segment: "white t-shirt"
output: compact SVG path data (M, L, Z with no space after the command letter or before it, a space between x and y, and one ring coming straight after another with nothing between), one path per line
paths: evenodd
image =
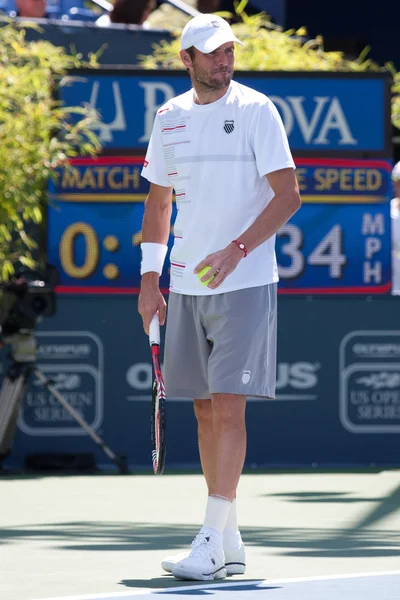
M215 294L264 285L278 281L274 236L259 246L240 261L237 267L215 291L201 284L192 270L208 255L224 248L233 240L238 238L255 221L274 195L265 175L284 168L295 168L282 121L276 108L266 96L252 89L232 81L227 93L217 101L206 105L194 104L193 89L169 101L157 112L141 176L155 184L174 188L178 211L174 227L174 244L171 251L170 291L192 295Z

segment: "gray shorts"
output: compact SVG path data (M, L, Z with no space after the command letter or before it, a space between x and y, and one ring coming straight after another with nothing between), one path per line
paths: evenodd
M240 394L248 396L275 397L276 367L277 309L277 284L273 284L207 296L195 296L173 293L169 293L164 363L164 374L167 396L179 398L205 399L216 393Z

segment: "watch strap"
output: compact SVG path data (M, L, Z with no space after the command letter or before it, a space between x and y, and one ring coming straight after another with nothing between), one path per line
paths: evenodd
M232 243L234 243L244 254L244 258L247 256L248 252L245 244L239 240L232 240L231 244Z

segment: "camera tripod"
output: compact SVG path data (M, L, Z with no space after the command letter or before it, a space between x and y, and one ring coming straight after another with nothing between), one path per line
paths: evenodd
M10 356L11 362L6 372L0 391L0 455L7 455L11 447L15 433L19 410L23 401L27 384L31 375L35 375L42 386L46 388L72 417L113 462L118 466L121 474L128 474L128 467L125 458L117 455L110 449L104 441L89 425L77 410L71 406L65 398L56 388L53 381L47 378L43 372L36 366L37 346L33 331L29 330L22 330L4 339L4 344L10 344Z

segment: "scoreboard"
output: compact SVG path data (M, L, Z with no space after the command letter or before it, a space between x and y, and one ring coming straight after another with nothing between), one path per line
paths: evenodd
M304 205L277 234L276 250L280 279L279 289L281 293L387 293L390 289L390 218L389 205L391 185L391 162L386 160L325 159L295 158L296 172ZM71 168L59 169L57 178L49 190L51 200L48 215L48 260L58 268L61 275L59 292L103 293L137 293L140 285L140 247L144 202L148 189L148 182L140 176L144 158L135 156L104 156L94 159L73 159ZM169 279L167 260L161 278L161 287L167 290ZM176 214L174 202L169 247L173 242L173 224Z

